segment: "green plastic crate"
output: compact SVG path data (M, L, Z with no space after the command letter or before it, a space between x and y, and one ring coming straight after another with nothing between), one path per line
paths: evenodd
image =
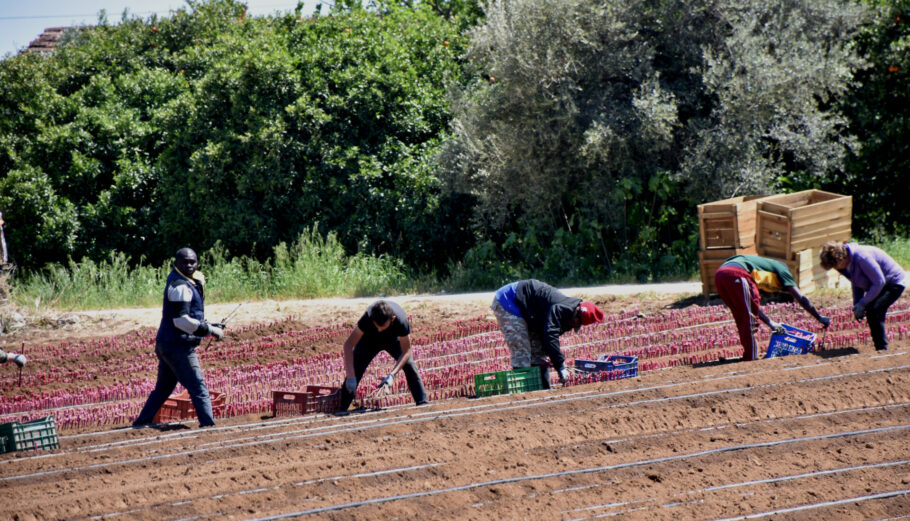
M509 393L517 393L539 390L543 387L539 367L535 366L534 367L513 369L507 372Z
M481 397L538 390L542 387L539 367L529 367L497 372L474 374L476 397Z
M4 442L0 444L0 452L8 452L30 450L55 449L59 447L54 417L49 415L48 417L23 423L15 422L0 425L0 439Z
M504 394L508 394L508 380L507 373L510 371L501 371L497 372L474 374L476 396L483 397Z

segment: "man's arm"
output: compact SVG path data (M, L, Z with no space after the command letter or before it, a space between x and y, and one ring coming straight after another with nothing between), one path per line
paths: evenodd
M796 302L826 328L830 325L830 319L826 317L821 316L816 309L811 303L809 299L799 291L797 287L793 286L788 286L787 290L793 297Z
M558 371L564 367L565 358L561 350L560 345L559 337L563 332L561 325L559 309L555 305L550 307L547 318L542 340L544 352L549 358L553 367Z
M402 353L397 363L389 375L395 375L410 359L412 355L411 350L411 343L408 335L399 338Z
M343 348L343 354L345 369L345 378L356 378L353 353L355 347L363 337L364 333L359 327L355 326L349 336L344 343Z

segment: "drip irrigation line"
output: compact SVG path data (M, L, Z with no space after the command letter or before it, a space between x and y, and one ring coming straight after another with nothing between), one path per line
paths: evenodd
M583 391L569 396L551 397L547 396L529 399L520 403L503 406L502 402L495 402L439 412L431 411L415 413L390 421L378 418L358 421L336 430L337 424L331 423L321 426L277 433L263 436L252 436L236 440L232 443L212 442L214 449L245 446L262 443L279 442L322 435L350 432L381 427L476 414L481 414L557 404L588 399L616 397L634 393L662 390L689 385L721 381L776 371L761 371L757 373L727 375L652 386L641 388L597 393L593 391ZM123 464L129 462L180 456L212 449L198 449L137 459L124 460ZM172 433L159 435L155 439L191 437L195 438L201 435L196 431L182 433ZM49 454L16 459L0 460L0 464L37 458L45 458L59 456L69 456L67 451L59 454ZM867 371L851 373L849 375L861 375L876 372L882 372L906 368L910 365L872 369ZM210 427L207 432L219 430L235 430L236 426ZM110 462L79 468L84 469L117 464L122 462ZM796 369L823 365L831 362L821 362L809 365L797 366ZM262 429L271 428L271 425L247 424ZM46 473L55 473L80 469L63 469L59 470L46 471ZM17 477L0 477L1 482ZM145 444L149 441L142 439L135 442ZM113 444L124 444L129 443L125 441ZM844 374L831 377L847 376ZM297 422L304 423L305 419Z
M411 499L494 486L531 481L604 472L677 461L730 452L760 448L776 447L795 443L825 440L859 436L910 429L910 425L901 425L788 439L775 441L744 444L701 451L691 453L609 465L529 476L506 478L439 489L402 494L351 502L295 512L247 519L246 521L271 521L349 509L370 505L387 503L400 500ZM788 512L784 508L781 512Z
M228 497L252 494L281 489L287 487L297 487L331 481L372 477L404 472L408 472L445 465L449 462L419 465L352 474L331 476L281 485L236 491L223 493L198 499L221 499ZM107 513L93 516L89 519L102 519L156 509L167 506L180 506L192 503L197 500L192 499L173 503L158 504L126 511Z
M910 489L902 489L851 498L808 504L792 507L778 509L776 510L734 517L719 519L714 521L737 521L775 516L775 515L798 512L840 505L850 503L892 498L910 494Z
M598 406L597 409L605 409L654 403L702 397L739 392L778 387L789 385L796 385L865 375L879 372L883 372L882 369L873 369L868 371L844 373L819 377L815 377L781 383L770 383L751 386L724 389L666 397L662 397L650 399L646 399L618 404L613 404ZM895 370L906 369L910 369L910 364L888 368Z
M824 470L757 480L746 481L690 490L672 495L671 497L676 497L757 485L782 483L816 477L832 475L862 470L886 468L910 464L910 459L891 461ZM567 513L612 508L656 502L659 498L650 497L644 499L622 502L586 506L562 511L562 513ZM642 508L602 514L591 517L575 518L570 521L580 521L587 519L624 515L634 511L642 510ZM688 503L679 501L661 505L661 507L672 507ZM598 483L584 488L596 488L604 485ZM560 493L571 489L549 491L553 493Z
M392 469L348 475L342 475L319 478L291 484L293 486L299 486L335 480L373 476L445 465L449 462L442 462L408 467L397 469ZM791 420L829 415L845 414L877 409L903 407L910 405L909 403L893 404L825 413L816 413L787 418L782 418L775 420L760 420L756 422L745 422L748 423L759 423L773 421ZM260 492L266 489L249 489L221 494L207 498L197 498L200 499L219 499L223 497ZM112 513L96 516L97 519L152 509L162 505L160 505L121 512ZM551 491L551 493L558 493L571 490L600 487L600 483L581 487L576 487ZM615 506L620 506L642 502L638 501L611 504ZM283 488L281 484L266 490L277 490ZM664 435L672 435L684 431L678 430ZM614 443L625 440L606 440L607 442ZM196 500L189 500L181 503L191 503ZM651 437L652 435L640 436L637 438ZM894 465L904 462L893 463ZM687 429L691 431L696 429ZM910 460L906 460L909 464Z

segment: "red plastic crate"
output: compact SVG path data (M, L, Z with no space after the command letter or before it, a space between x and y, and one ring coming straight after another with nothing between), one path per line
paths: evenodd
M172 421L195 419L196 415L192 402L187 391L183 391L182 393L170 396L161 407L153 419L153 423L166 423ZM224 393L214 392L210 392L210 395L214 417L220 417L224 416L225 406L225 397Z
M340 404L340 389L335 387L317 386L307 386L305 391L273 391L273 416L290 415L301 415L309 413L322 412L328 413L337 411Z

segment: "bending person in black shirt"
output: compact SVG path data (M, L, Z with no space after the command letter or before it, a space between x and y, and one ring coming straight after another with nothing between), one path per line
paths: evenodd
M385 351L397 361L389 375L381 382L380 387L391 385L398 371L404 371L409 389L417 406L428 403L427 395L411 353L410 334L410 326L405 311L397 303L380 300L369 306L345 342L343 349L345 368L345 380L341 390L340 411L346 411L355 397L356 389L368 366L380 351Z

